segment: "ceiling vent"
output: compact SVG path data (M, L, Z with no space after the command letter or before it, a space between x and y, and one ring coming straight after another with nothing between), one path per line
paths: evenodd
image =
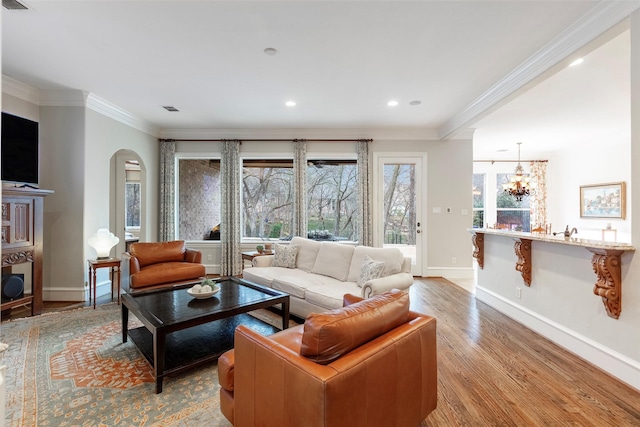
M173 112L179 112L179 111L176 107L172 106L164 106L162 107L168 111Z
M25 5L21 3L16 0L2 0L2 4L4 8L11 10L28 10L28 9Z

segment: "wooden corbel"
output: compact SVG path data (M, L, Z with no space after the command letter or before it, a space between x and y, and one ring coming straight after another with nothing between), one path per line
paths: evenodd
M472 236L472 241L474 249L472 256L477 260L478 265L480 269L483 269L484 263L484 233L474 233Z
M531 240L527 239L517 239L514 246L515 253L518 258L515 268L517 271L521 272L524 282L526 286L531 286Z
M589 247L588 250L593 253L592 262L592 266L598 280L595 284L593 293L601 297L608 315L613 318L618 319L621 312L622 281L621 274L621 262L620 255L624 252L621 250L612 250L592 248Z

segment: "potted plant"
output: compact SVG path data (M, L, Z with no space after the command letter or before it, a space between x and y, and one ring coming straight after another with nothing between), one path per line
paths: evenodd
M262 245L258 245L257 244L256 249L258 252L258 253L262 254L264 250L264 246Z

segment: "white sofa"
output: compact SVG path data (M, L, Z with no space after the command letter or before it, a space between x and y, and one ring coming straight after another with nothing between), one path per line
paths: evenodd
M243 279L290 294L290 312L305 319L311 312L321 312L342 307L344 294L350 293L368 298L394 288L402 290L408 289L413 283L411 272L411 259L404 256L398 248L378 248L363 246L356 246L331 242L320 242L300 237L294 237L289 246L298 248L294 268L274 266L274 259L282 245L276 245L276 255L266 255L253 258L252 267L244 268ZM358 283L367 255L367 264L371 265L372 260L385 262L379 278L363 281L360 287Z

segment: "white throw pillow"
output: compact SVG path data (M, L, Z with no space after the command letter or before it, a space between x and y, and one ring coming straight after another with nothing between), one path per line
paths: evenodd
M383 270L384 270L385 262L381 261L377 261L373 259L367 255L364 260L357 283L359 287L362 287L367 281L381 277Z
M296 258L298 250L298 245L283 245L276 243L275 246L275 252L273 266L277 267L292 268L296 268Z

